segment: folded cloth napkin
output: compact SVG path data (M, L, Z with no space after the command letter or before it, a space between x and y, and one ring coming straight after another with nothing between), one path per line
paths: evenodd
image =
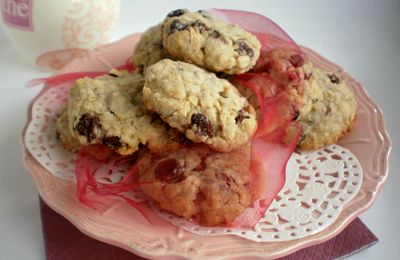
M119 260L144 259L125 250L96 240L87 236L81 232L66 219L51 209L40 199L40 208L42 221L45 249L46 259L51 260L62 259L67 260L71 259L76 260L85 260L89 259L104 260ZM333 259L342 258L358 252L378 242L377 237L357 218L345 229L340 234L328 241L320 244L303 249L281 259L287 260L310 259Z

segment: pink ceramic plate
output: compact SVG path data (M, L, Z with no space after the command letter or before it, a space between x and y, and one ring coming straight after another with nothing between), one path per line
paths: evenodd
M48 172L24 148L24 161L36 184L41 197L49 206L69 220L84 233L94 238L123 248L141 256L161 259L173 257L202 258L219 258L249 256L256 256L272 258L283 256L308 246L320 243L333 237L346 227L351 221L371 206L387 177L388 157L391 145L385 126L382 112L374 103L360 84L338 66L328 61L309 49L303 48L316 65L339 75L344 79L355 93L359 106L357 121L354 130L343 139L339 144L349 149L357 157L363 168L364 178L360 192L346 205L340 215L334 223L321 232L304 238L285 242L267 243L258 243L234 236L217 236L205 237L189 233L160 219L155 219L156 224L151 225L133 208L123 201L102 214L96 212L79 203L75 195L75 183L57 178ZM98 48L82 58L75 60L58 73L86 71L104 71L125 63L139 37L137 34L125 38L115 43ZM31 120L31 107L37 96L31 103L28 113L27 126ZM25 136L26 127L21 135Z

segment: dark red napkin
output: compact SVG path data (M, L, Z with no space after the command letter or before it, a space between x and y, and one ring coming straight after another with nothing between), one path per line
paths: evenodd
M105 260L144 259L122 249L96 240L87 236L81 232L66 219L51 209L40 199L40 206L43 230L46 258L49 260L57 260L61 259L66 260L70 259L77 260L86 260L90 259ZM358 252L378 242L377 237L357 218L342 232L338 236L324 243L303 249L291 255L281 258L287 260L310 259L332 259L341 258Z

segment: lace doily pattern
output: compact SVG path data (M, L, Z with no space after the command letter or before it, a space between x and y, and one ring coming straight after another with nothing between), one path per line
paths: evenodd
M62 85L55 88L48 89L35 101L32 107L32 120L28 126L25 135L25 143L28 150L43 167L52 174L62 179L71 181L75 180L74 168L75 154L67 151L62 147L56 137L55 131L56 125L56 121L62 108L66 105L69 89L69 85Z
M286 170L286 180L285 185L271 205L265 215L253 229L233 228L212 228L202 227L191 221L186 220L161 210L153 205L153 209L159 216L173 224L187 231L201 235L234 235L258 242L272 242L285 241L302 238L319 232L329 226L338 216L345 204L356 195L362 184L362 168L356 157L349 150L337 145L332 145L321 149L309 152L297 152L293 154L288 163ZM27 149L41 165L53 175L64 180L75 181L74 170L74 154L64 150L56 138L55 131L55 124L58 114L65 103L69 87L65 85L50 89L43 93L34 103L32 109L32 120L27 128L25 139ZM120 179L127 169L112 168L105 165L104 170L99 172L96 178L104 183L114 183ZM136 191L126 195L137 201L145 201L146 199L141 192Z

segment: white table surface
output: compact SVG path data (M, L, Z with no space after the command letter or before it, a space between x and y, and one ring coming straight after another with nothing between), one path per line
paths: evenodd
M121 16L114 36L115 40L134 32L139 32L160 21L163 16L171 10L181 7L186 7L194 10L215 7L250 10L264 14L276 22L290 34L298 43L312 48L329 59L340 65L363 84L373 99L384 111L387 125L393 144L390 162L389 178L381 194L374 204L361 218L380 240L378 244L350 258L351 259L400 259L400 188L399 168L400 124L399 120L400 102L400 1L396 0L379 1L366 0L314 1L253 1L249 0L235 1L203 1L159 1L152 0L138 1L122 0ZM22 154L19 139L19 135L26 119L26 111L29 101L39 92L39 88L25 88L24 84L30 79L44 76L50 74L37 71L26 64L0 30L0 87L2 91L0 97L0 234L0 259L45 259L37 193L33 181L21 163Z

